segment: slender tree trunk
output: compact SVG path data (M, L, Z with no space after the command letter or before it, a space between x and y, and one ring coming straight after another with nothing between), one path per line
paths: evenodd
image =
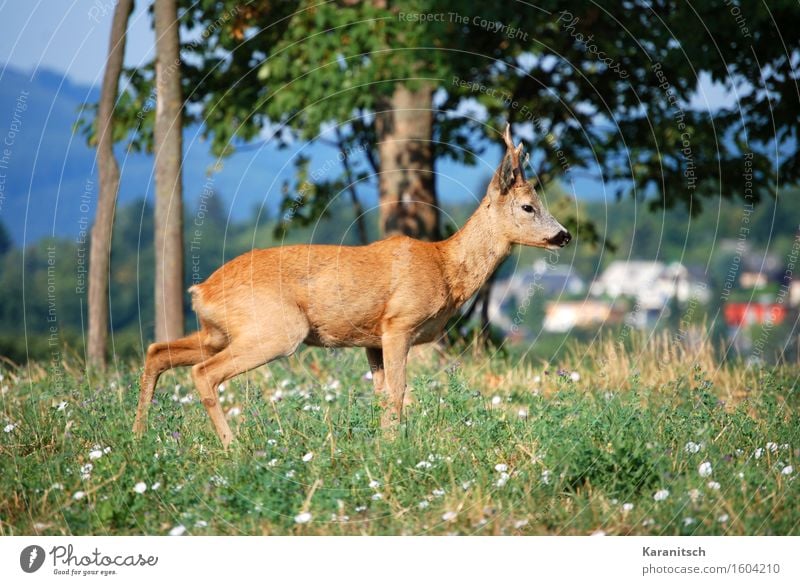
M113 113L118 94L118 89L125 51L127 22L133 9L133 0L120 0L115 6L110 36L108 57L104 74L96 122L97 150L97 161L99 172L98 202L94 224L91 233L89 264L88 319L88 337L87 358L91 365L102 367L106 366L106 351L109 322L109 274L111 241L115 208L120 179L119 167L113 152Z
M381 230L383 235L403 234L426 240L439 240L439 213L435 187L434 166L432 88L427 84L412 92L405 85L398 85L391 97L378 107L375 124L380 161L379 192Z
M184 330L183 277L183 252L182 229L183 218L181 169L182 159L182 105L181 74L179 47L179 27L176 0L155 0L154 13L156 40L156 113L154 133L156 198L155 211L155 333L157 341L169 341L183 336Z

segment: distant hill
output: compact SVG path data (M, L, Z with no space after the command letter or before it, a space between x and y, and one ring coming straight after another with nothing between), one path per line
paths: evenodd
M97 174L94 167L95 150L87 146L84 136L72 132L82 104L96 102L99 96L96 89L74 83L60 74L45 70L32 74L7 67L0 79L0 143L9 132L15 107L20 97L24 97L26 109L20 113L21 128L15 137L6 175L5 198L0 205L0 220L6 227L14 244L33 243L45 236L75 236L82 218L93 219L96 198ZM272 145L249 148L224 160L224 168L213 176L213 188L221 196L232 219L243 221L262 203L269 210L275 210L280 200L281 184L294 175L293 159L298 151L312 158L312 169L335 163L331 172L338 172L337 151L320 143L309 147L298 146L281 150ZM184 190L188 210L194 207L204 187L207 171L215 162L206 143L199 138L197 126L185 130ZM462 166L446 162L436 165L440 173L437 185L444 201L468 201L492 170L488 165L496 163L496 156L489 157L483 168ZM120 147L118 153L122 174L119 200L122 204L144 197L153 201L153 156L126 152ZM362 188L369 205L374 205L376 198L374 187ZM86 199L90 206L81 206Z

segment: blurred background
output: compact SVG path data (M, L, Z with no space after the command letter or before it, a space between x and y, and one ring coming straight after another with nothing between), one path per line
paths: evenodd
M560 253L518 249L448 329L445 344L475 343L533 360L555 361L571 343L659 334L690 345L711 340L719 358L766 364L798 360L800 220L798 152L800 12L796 2L628 2L611 9L591 2L474 4L459 2L287 2L180 1L172 8L181 25L157 36L153 2L94 0L61 5L6 2L0 8L0 302L0 354L17 364L67 353L96 362L136 358L155 337L197 327L186 296L182 291L165 300L179 318L160 327L155 290L184 290L202 280L225 261L252 248L295 243L362 244L396 232L434 241L451 235L476 207L502 154L502 132L507 121L530 153L528 175L554 215L577 237ZM108 276L91 335L89 290L92 238L111 254L95 281ZM99 201L110 202L110 234L93 233ZM97 171L111 167L101 153L105 145L119 167L118 185ZM176 174L158 174L171 155ZM163 236L171 230L183 235L174 246ZM115 52L122 60L115 75L109 56Z

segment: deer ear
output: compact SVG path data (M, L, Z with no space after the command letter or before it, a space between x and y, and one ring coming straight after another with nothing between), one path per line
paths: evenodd
M506 195L513 185L522 179L522 173L519 163L519 156L522 149L522 142L517 148L513 143L511 135L511 131L510 124L507 124L503 135L503 139L507 149L503 159L496 171L492 182L501 195Z
M515 175L514 166L512 158L509 154L506 154L499 169L499 187L501 195L506 195L514 183L515 181Z

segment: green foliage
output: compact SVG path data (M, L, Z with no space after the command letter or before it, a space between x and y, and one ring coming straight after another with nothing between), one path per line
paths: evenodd
M499 358L440 369L431 363L417 365L410 379L415 399L404 425L393 433L382 433L370 382L361 377L367 366L361 351L306 350L292 360L279 361L225 385L220 397L238 437L228 452L222 450L184 370L164 375L150 415L150 428L141 441L132 440L130 429L137 398L138 364L122 364L108 379L71 369L69 360L51 364L47 375L3 370L4 406L0 429L0 532L4 534L164 534L181 525L191 534L588 534L598 530L616 534L797 534L800 518L797 506L800 428L796 410L799 404L792 370L765 372L757 392L740 404L723 406L701 371L659 388L614 389L599 384L579 388L565 377L546 395L531 392L531 383L512 361ZM487 367L501 376L515 372L508 385L491 391L480 382ZM313 515L309 524L294 521L302 511ZM653 496L662 489L669 493L662 501ZM708 461L710 474L699 471Z

